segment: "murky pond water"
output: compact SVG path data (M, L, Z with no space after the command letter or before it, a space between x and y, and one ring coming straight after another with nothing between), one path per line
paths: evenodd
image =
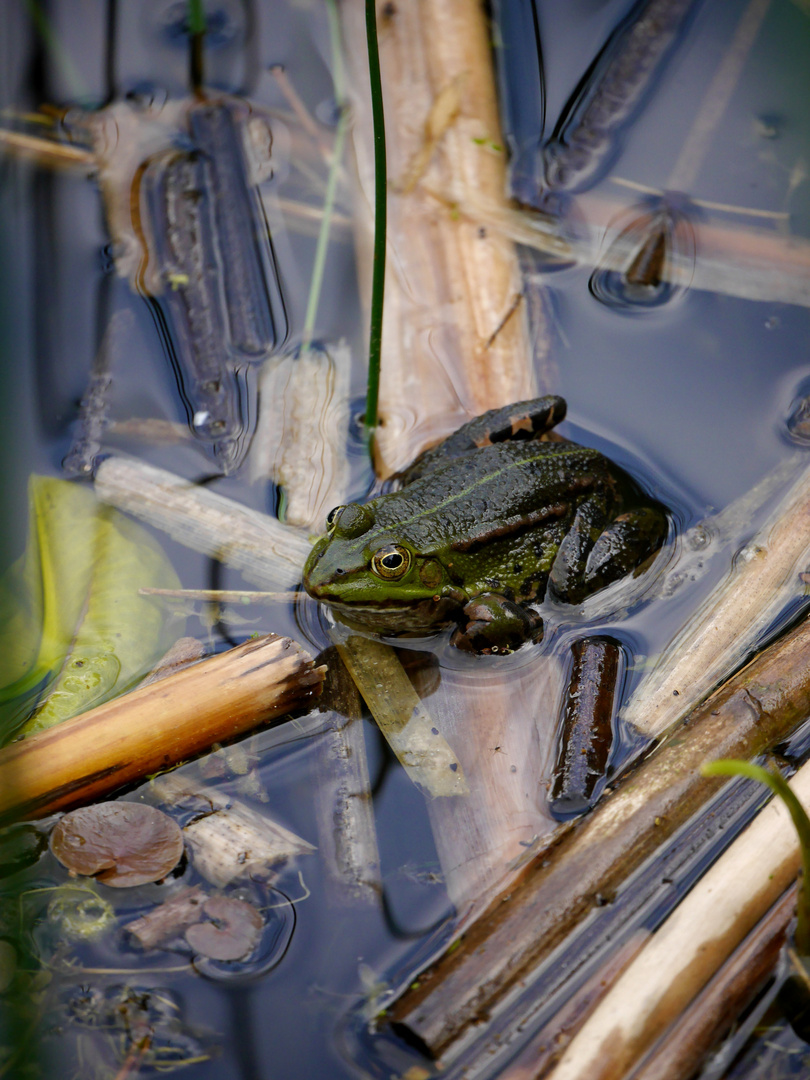
M0 1075L63 1075L123 1077L182 1067L193 1077L429 1076L431 1065L367 1028L393 996L555 831L546 798L571 644L584 634L607 634L622 647L619 713L660 653L717 584L804 461L803 399L810 393L807 168L810 128L806 109L810 9L803 0L710 0L651 4L496 0L492 25L511 192L526 214L549 213L576 257L561 260L522 246L524 304L535 312L535 388L567 399L561 435L606 454L670 510L670 539L647 575L573 607L546 601L544 638L509 657L469 657L448 645L449 633L413 642L402 660L474 796L425 797L347 690L330 688L329 709L301 714L182 768L176 775L211 804L207 812L148 782L125 797L161 806L183 827L206 816L214 798L289 831L297 843L273 871L217 879L195 849L160 883L82 891L43 844L51 819L8 839L0 937L17 948ZM339 24L350 5L323 0L204 3L203 94L191 94L194 4L92 2L7 3L4 8L0 190L3 492L2 569L19 559L29 534L29 476L70 477L85 490L98 463L135 458L312 534L334 502L363 501L375 487L362 438L367 320L355 255L355 190ZM328 618L303 594L295 603L209 605L199 600L152 601L178 637L185 631L214 653L268 631L290 636L338 667ZM187 886L241 900L262 914L261 940L241 961L205 957L180 928L157 947L139 948L127 927ZM258 581L154 529L154 534L184 589L257 589ZM690 528L733 505L782 466L782 479L740 511L719 555L696 556L683 539ZM610 777L648 742L644 732L620 719L607 771ZM373 835L348 835L351 798L362 801ZM488 1072L459 1052L456 1074L493 1075L507 1067L505 1055ZM634 40L647 8L657 10L657 34ZM423 419L405 399L391 411L419 430ZM331 438L286 452L308 427ZM794 616L805 602L798 589L773 622ZM380 19L397 19L396 6L380 4Z

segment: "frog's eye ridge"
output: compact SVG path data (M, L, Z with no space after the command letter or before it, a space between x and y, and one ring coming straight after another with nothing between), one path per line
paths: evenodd
M389 544L377 550L371 560L371 567L374 573L386 580L395 580L404 576L410 567L411 561L411 555L407 548L394 544Z

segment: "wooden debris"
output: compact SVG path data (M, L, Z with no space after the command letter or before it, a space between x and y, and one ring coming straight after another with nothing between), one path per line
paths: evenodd
M768 521L741 550L728 550L729 572L695 615L664 650L650 674L640 684L623 711L623 720L647 736L659 736L734 670L777 616L804 588L799 575L810 562L810 470L804 466Z
M265 588L276 589L294 586L301 580L301 569L311 547L306 534L281 524L276 520L166 471L133 460L111 457L101 463L96 476L96 493L100 500L115 506L167 533L186 546L240 570L248 581Z
M388 195L388 252L380 402L381 425L375 436L378 469L384 476L409 464L424 447L486 409L536 396L524 304L506 319L523 287L514 244L501 234L455 212L473 197L498 206L505 205L506 155L500 127L488 25L482 5L428 1L418 4L376 5L386 124L388 172L394 181ZM357 241L362 295L369 296L373 191L372 143L363 0L341 4L355 115L354 139L359 179ZM438 202L425 188L440 191L446 201Z
M313 846L267 816L215 789L178 774L168 774L155 780L152 786L154 793L171 805L197 809L202 813L183 828L183 836L190 849L192 861L198 872L216 887L223 888L232 882L245 877L254 879L273 880L288 861L315 850Z
M614 700L622 658L622 647L613 639L602 637L584 637L572 643L573 665L570 674L558 744L557 756L549 798L555 816L582 812L590 806L599 781L604 780L613 739Z
M774 972L796 904L796 887L792 886L753 930L655 1047L637 1071L633 1073L633 1080L682 1080L697 1073L711 1049L733 1028Z
M635 110L679 40L679 33L696 0L648 0L633 7L631 15L620 23L589 69L590 80L577 86L574 98L566 105L559 123L559 137L550 142L546 150L546 181L552 189L569 189L584 185L616 151L616 140L622 127Z
M109 395L112 384L112 368L121 358L123 341L133 336L135 322L132 311L126 309L115 312L111 317L90 372L87 388L80 404L76 435L63 464L63 471L67 476L85 478L92 475L97 455L100 451L104 434L109 422L108 415Z
M125 925L123 929L134 937L140 946L145 949L152 949L178 936L188 926L200 920L203 905L209 897L200 886L185 887L173 896L137 919Z
M706 873L657 932L598 1007L571 1044L552 1074L553 1080L579 1080L584 1076L598 1080L619 1080L677 1017L795 878L800 864L799 842L787 809L780 800L773 800ZM789 784L804 805L810 804L810 765L803 766Z
M186 826L182 832L191 850L192 862L199 873L214 885L221 888L243 877L273 879L281 866L293 858L314 851L314 847L268 817L241 803L233 803L228 807L215 811Z
M464 1036L472 1024L522 978L535 968L592 909L595 897L609 895L717 790L717 782L700 776L700 765L717 757L752 757L785 736L810 713L810 623L803 623L765 652L707 701L613 793L602 800L592 814L561 837L557 843L535 860L521 879L498 898L461 939L461 944L420 976L418 989L406 992L389 1010L390 1018L438 1057Z
M380 864L363 727L362 704L358 690L333 646L320 658L327 663L328 673L319 705L324 712L324 727L318 739L320 755L317 800L320 856L334 885L329 892L329 902L379 904L381 896Z
M271 635L248 642L64 722L43 733L12 744L0 751L0 820L42 816L56 810L92 800L208 749L213 742L223 741L309 703L320 691L325 669L315 667L309 655L291 639Z

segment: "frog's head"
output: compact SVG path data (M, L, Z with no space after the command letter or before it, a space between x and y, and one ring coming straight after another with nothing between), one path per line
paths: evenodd
M449 582L444 567L435 557L418 552L403 536L396 536L390 527L381 527L376 523L373 505L346 504L333 509L327 517L327 532L315 544L304 566L303 584L310 596L339 609L350 622L378 632L423 632L446 625L451 621L450 612L466 600Z

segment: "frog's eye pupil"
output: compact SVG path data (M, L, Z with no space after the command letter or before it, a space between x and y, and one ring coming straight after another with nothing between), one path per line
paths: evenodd
M381 548L373 555L371 562L372 570L380 577L386 580L394 580L403 577L407 572L411 563L411 555L407 548L392 544Z

